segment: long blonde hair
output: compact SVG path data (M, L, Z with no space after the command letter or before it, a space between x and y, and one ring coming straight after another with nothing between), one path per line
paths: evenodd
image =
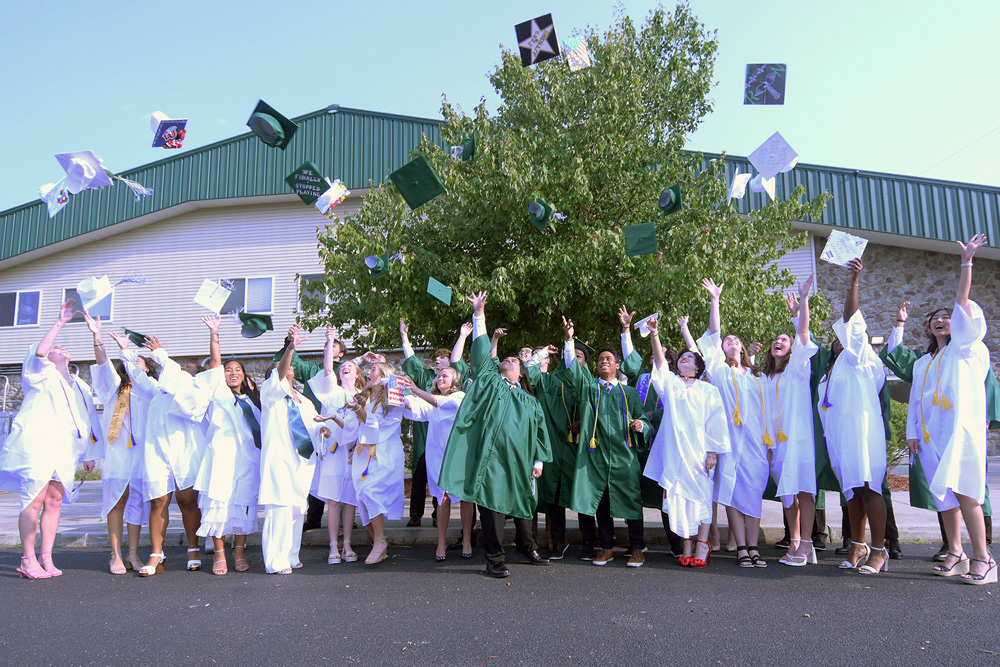
M371 365L379 368L383 379L396 374L396 370L394 366L386 362L377 362ZM386 388L382 388L373 408L372 411L377 407L382 406L383 415L387 412L388 404L387 406L388 392ZM372 388L366 386L357 397L359 404L366 406L371 396Z

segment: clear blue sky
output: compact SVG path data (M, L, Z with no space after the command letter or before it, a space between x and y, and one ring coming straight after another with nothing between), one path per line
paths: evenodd
M516 48L513 24L551 12L561 37L586 24L607 29L617 8L640 23L655 2L633 0L620 3L558 0L544 2L412 1L355 2L299 0L292 2L230 1L113 3L56 1L49 3L7 2L0 32L0 120L7 131L0 149L3 159L0 211L37 199L37 187L62 177L54 153L93 149L113 172L121 172L175 153L150 147L149 114L155 110L191 119L183 151L246 132L245 123L259 97L291 117L332 105L437 118L442 93L469 112L482 96L493 111L497 99L486 77L498 61L501 47ZM794 146L802 162L1000 186L996 155L1000 148L1000 95L994 74L996 29L1000 22L1000 3L995 0L932 2L925 0L848 0L835 2L692 0L692 10L709 29L718 31L713 112L687 143L690 149L746 155L777 129ZM746 62L781 62L789 65L785 106L743 107L742 84Z

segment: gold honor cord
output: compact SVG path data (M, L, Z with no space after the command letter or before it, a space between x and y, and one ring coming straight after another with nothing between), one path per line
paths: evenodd
M761 415L763 434L762 441L768 448L772 448L776 445L770 435L766 419L766 411L764 408L765 403L764 399L762 386L758 377L753 376L753 378L757 384L760 396L761 404Z
M560 392L562 402L567 419L568 428L572 426L573 420L565 400L565 385L561 385ZM570 429L567 435L567 443L574 443L574 435ZM574 413L576 410L574 407Z
M604 390L598 386L598 399L594 417L594 426L592 436L589 442L589 449L592 451L596 449L599 443L596 438L596 434L598 423L599 410L601 399L601 395Z
M927 366L921 386L920 405L920 415L923 440L924 444L929 443L931 435L926 426L923 405L923 398L928 376L935 357L938 359L936 368L937 374L935 389L935 393L932 402L935 406L939 405L943 410L951 409L952 405L944 395L943 388L941 388L941 379L940 366L943 359L944 351L948 346L935 352Z
M779 372L775 388L777 416L776 417L776 437L778 442L785 442L789 439L783 430L783 420L780 397L780 380L783 374Z
M618 382L618 387L621 392L623 409L623 420L625 427L627 447L631 449L632 445L630 431L630 424L628 418L628 407L627 400L622 383ZM596 449L599 443L596 437L597 428L598 426L599 408L601 400L601 396L606 390L598 385L598 401L595 410L595 419L593 433L588 447L592 451Z
M732 414L731 419L731 424L738 426L742 425L740 409L740 396L736 379L735 371L734 367L730 367L731 373L731 377L733 384L736 400L736 406Z

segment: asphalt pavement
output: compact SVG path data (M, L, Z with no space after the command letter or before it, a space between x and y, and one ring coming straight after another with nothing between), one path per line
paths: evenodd
M903 562L891 561L890 572L868 577L836 569L840 559L827 550L816 567L790 568L777 564L778 549L764 548L768 569L739 569L732 554L716 554L706 570L683 569L661 549L651 548L644 568L627 568L620 556L603 568L578 559L575 547L560 564L531 566L509 551L511 578L499 581L485 576L481 548L472 562L453 558L435 564L432 547L391 547L388 561L373 567L355 564L326 565L326 548L309 546L302 551L303 568L288 576L264 575L260 549L249 549L251 571L218 577L207 571L185 572L183 548L168 548L167 572L151 578L108 575L105 549L79 548L56 553L64 577L33 581L16 579L17 550L0 550L0 584L7 613L0 639L0 664L200 665L204 664L521 665L781 664L794 665L1000 664L996 586L975 587L930 575L932 546L906 546Z

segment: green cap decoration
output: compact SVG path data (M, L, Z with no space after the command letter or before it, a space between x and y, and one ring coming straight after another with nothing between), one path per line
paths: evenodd
M445 188L432 168L423 155L420 155L390 174L389 178L396 187L412 211L439 195L445 192Z
M432 277L429 277L426 291L431 296L441 301L446 305L450 306L452 295L452 289Z
M389 272L389 253L387 252L379 256L367 256L365 259L365 263L370 272L370 279L373 280Z
M147 337L146 335L130 330L124 329L125 333L134 344L139 347L143 347L146 343Z
M241 331L241 335L246 338L255 338L261 336L264 332L273 330L272 319L270 315L246 313L241 311L238 316L243 325Z
M659 206L665 216L682 209L681 186L678 184L664 190L660 193Z
M654 222L648 223L636 224L624 227L625 247L625 252L627 256L632 257L649 254L655 254L658 250L656 234L656 226Z
M540 231L545 230L552 213L552 208L543 200L539 198L529 204L528 209L530 222Z
M254 110L250 118L247 122L247 126L267 145L284 150L298 128L297 124L282 115L262 100L260 100Z
M475 154L476 146L475 135L463 138L462 143L462 148L461 161L468 161L472 160Z
M311 162L307 161L286 177L286 182L305 204L310 205L316 202L321 195L331 187L322 175L318 166Z
M583 351L585 358L585 362L588 362L593 355L595 351L592 347L577 337L574 337L574 341L575 349Z

